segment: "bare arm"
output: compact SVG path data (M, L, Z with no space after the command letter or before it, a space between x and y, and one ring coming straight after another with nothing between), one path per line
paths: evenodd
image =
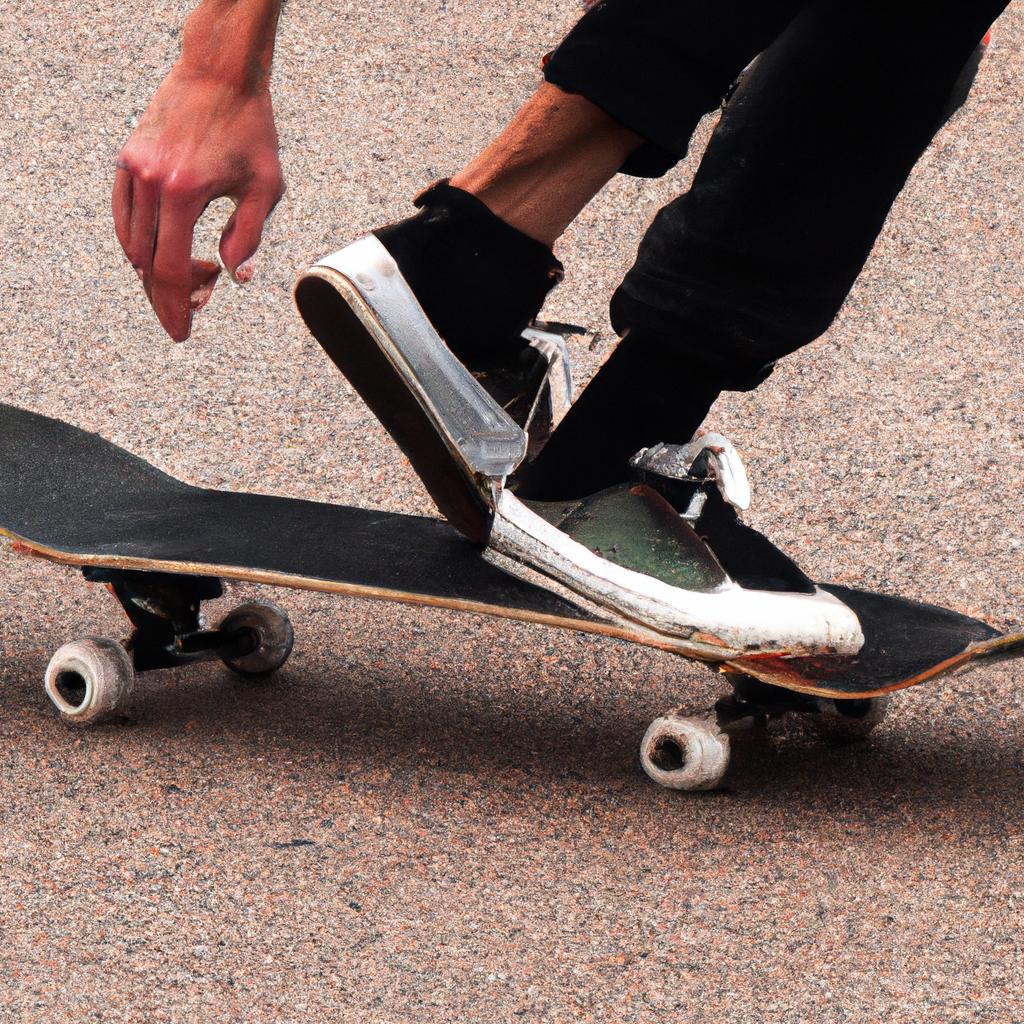
M191 258L194 226L211 200L227 195L237 205L219 240L221 261L237 281L251 279L251 259L260 242L264 223L284 191L269 85L272 58L281 0L203 0L185 23L181 55L158 89L118 159L113 194L113 215L118 239L139 276L162 326L176 342L187 339L193 315L208 299L220 271L216 264Z

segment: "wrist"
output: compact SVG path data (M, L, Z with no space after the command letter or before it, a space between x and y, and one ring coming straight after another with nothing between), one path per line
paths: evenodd
M184 25L181 54L176 64L177 73L189 78L217 83L240 94L257 94L268 91L280 0L204 0L188 19Z

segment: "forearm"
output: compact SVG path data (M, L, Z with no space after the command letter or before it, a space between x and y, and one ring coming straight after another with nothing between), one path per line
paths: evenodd
M282 0L203 0L186 21L183 34L182 52L178 64L180 71L198 78L213 79L237 88L239 92L258 93L268 88L276 33Z

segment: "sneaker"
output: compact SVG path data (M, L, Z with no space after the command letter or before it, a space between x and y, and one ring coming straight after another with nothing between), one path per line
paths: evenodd
M461 532L481 543L486 541L494 503L492 481L503 481L526 457L529 445L527 430L540 406L544 389L556 406L564 405L565 361L555 350L548 331L527 332L549 290L561 279L562 268L549 249L505 224L471 195L441 183L417 198L423 212L372 234L320 261L300 278L295 289L296 305L310 330L407 455L442 514Z
M685 446L656 445L634 459L635 480L571 503L523 501L506 488L499 493L488 545L506 571L529 578L529 571L536 571L566 587L573 595L651 631L668 647L715 662L756 655L850 657L862 648L864 637L857 615L842 601L813 583L786 555L738 518L737 507L749 503L749 490L741 462L727 439L711 433Z
M456 269L465 267L480 291L489 285L479 270L501 260L466 261L458 247L477 211L470 209L434 224L418 217L371 235L322 260L299 279L295 302L311 331L403 449L444 516L471 539L487 547L490 558L515 575L538 573L568 589L580 604L649 632L665 646L718 662L754 653L789 655L853 654L864 641L856 615L841 601L816 587L766 541L728 515L732 505L748 501L742 467L728 442L702 439L695 448L658 445L635 460L635 480L574 502L520 500L505 484L530 451L529 433L546 387L549 396L564 392L566 367L547 339L531 336L518 321L551 287L552 257L529 238L522 254L534 257L532 265L514 272L526 281L519 306L505 295L493 318L479 311L475 325L487 324L489 342L473 336L473 320L450 321L444 338L438 326L452 315L453 297L466 294L468 306L477 301ZM747 571L747 562L763 566L757 575Z

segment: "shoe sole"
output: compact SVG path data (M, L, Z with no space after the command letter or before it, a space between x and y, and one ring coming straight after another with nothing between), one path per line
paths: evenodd
M374 236L369 236L314 265L295 285L295 304L310 331L402 449L443 516L458 530L477 543L487 543L493 513L495 485L516 467L525 453L526 437L447 348L432 326L389 253Z
M710 590L688 590L607 560L539 516L506 489L499 496L488 548L561 584L572 593L646 629L673 648L707 660L721 660L772 652L785 656L854 655L864 645L864 635L855 612L837 598L816 586L811 593L748 590L726 577Z

